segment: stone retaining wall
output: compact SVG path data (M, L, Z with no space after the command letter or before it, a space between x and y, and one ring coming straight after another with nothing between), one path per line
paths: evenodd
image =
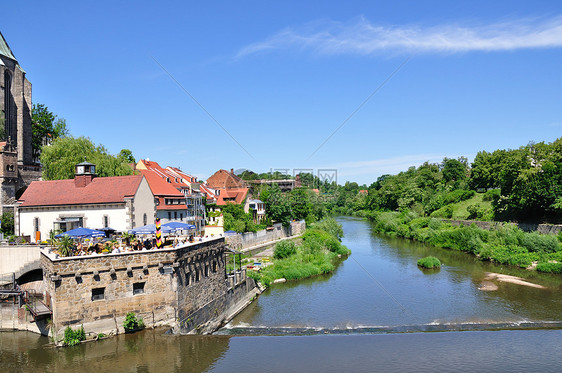
M240 250L250 247L277 240L283 238L300 235L306 230L306 224L303 220L298 222L291 222L289 227L283 227L282 224L274 224L273 229L268 229L255 232L249 232L227 236L226 241L233 249Z
M443 221L448 222L456 226L463 224L468 226L474 223L478 228L489 230L502 225L507 224L513 224L522 230L526 232L537 232L543 234L559 234L562 230L562 225L542 224L516 223L509 223L490 221L457 220L448 220L444 219Z

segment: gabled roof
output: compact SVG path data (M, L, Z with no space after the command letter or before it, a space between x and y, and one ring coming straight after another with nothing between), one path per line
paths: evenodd
M242 204L246 198L250 188L237 188L235 189L219 189L220 193L217 197L216 205L226 205L227 203L231 203Z
M0 33L0 55L2 55L11 59L15 61L17 61L10 48L7 42L3 36L1 32Z
M83 187L76 187L74 179L46 181L33 181L19 199L22 207L66 205L89 204L115 203L124 202L126 198L130 198L134 197L143 178L140 174L130 176L102 177L95 178L87 185Z
M175 188L176 194L179 193L183 196L180 190L192 189L191 181L197 179L187 174L176 168L168 167L165 169L160 166L157 162L145 160L140 160L136 167L142 174L146 176L152 191L156 195L165 195L170 196L174 195L171 190Z
M140 169L140 171L147 180L149 185L152 192L155 196L183 197L185 196L170 183L167 180L151 170Z
M232 172L233 171L229 172L223 169L221 169L214 174L208 178L206 182L208 186L214 189L224 188L228 189L235 188L243 188L247 185L243 180Z

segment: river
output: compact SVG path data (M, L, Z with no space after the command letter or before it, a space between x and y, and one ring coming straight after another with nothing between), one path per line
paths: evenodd
M562 361L562 280L560 276L539 274L522 269L499 266L480 261L465 253L430 247L406 240L389 238L372 233L370 223L359 219L340 217L345 233L344 242L353 252L332 274L302 281L274 285L215 336L171 336L158 329L125 335L66 349L55 349L49 346L47 338L24 332L0 332L0 360L2 371L64 371L165 372L302 371L340 372L345 371L507 371L559 372ZM542 289L491 280L498 288L494 291L481 291L488 272L518 276L546 288ZM439 270L420 270L416 264L417 259L429 255L437 256L445 265Z

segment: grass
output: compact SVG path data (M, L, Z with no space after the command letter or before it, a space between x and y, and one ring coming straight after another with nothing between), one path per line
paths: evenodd
M285 242L281 242L276 245L275 252L282 255L276 255L272 265L267 266L259 272L249 272L248 275L268 287L275 279L285 278L287 280L295 280L332 272L335 268L337 261L340 257L349 255L352 252L340 243L341 230L333 229L335 220L329 217L330 222L318 225L317 228L309 228L302 237L302 241L300 245L295 245L292 241L289 245Z
M491 200L484 200L484 193L475 193L472 197L466 200L449 204L432 213L433 218L434 217L448 218L456 220L466 220L470 218L477 218L475 220L490 221L493 219L492 206ZM468 210L469 206L473 206L476 205L482 210L483 214L479 216L472 217ZM452 209L452 215L449 217L446 212L447 209Z
M417 265L421 267L429 269L438 268L441 266L441 262L438 258L431 256L427 256L429 257L422 258L417 261Z

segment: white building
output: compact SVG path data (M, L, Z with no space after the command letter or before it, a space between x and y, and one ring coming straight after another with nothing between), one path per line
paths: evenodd
M85 162L76 166L75 178L67 180L39 181L33 181L18 201L15 220L15 234L21 236L30 236L32 242L48 240L50 231L65 231L79 227L95 229L110 227L118 231L124 231L155 222L156 202L154 197L144 176L140 175L109 177L95 177L95 165Z

